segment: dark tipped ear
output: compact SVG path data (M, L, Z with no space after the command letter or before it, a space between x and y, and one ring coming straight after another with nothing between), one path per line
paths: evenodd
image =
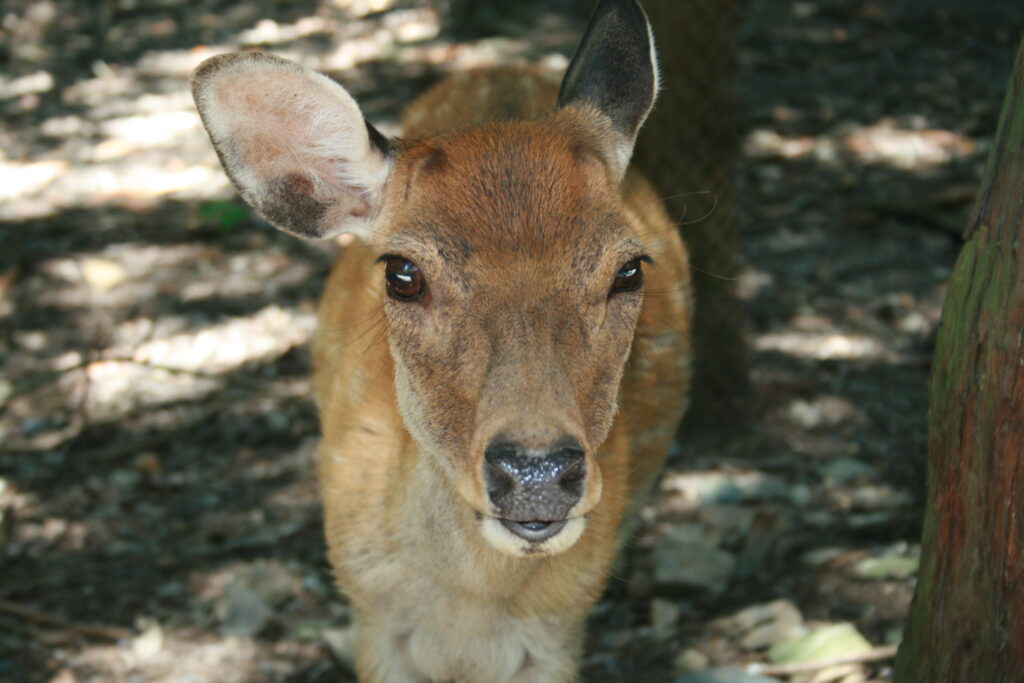
M193 94L204 125L229 177L247 202L278 228L299 236L321 239L344 233L366 235L381 203L383 186L392 168L393 151L389 142L364 119L354 99L337 83L296 63L266 54L252 52L221 55L209 59L199 66L192 79Z
M618 138L612 149L611 167L621 176L625 171L637 134L653 105L658 89L658 67L652 32L644 11L636 0L601 0L592 15L583 38L567 70L560 89L558 103L561 107L581 103L594 107L609 119Z

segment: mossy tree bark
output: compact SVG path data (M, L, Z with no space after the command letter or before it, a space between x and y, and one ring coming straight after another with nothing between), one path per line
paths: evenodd
M736 0L642 0L653 27L659 56L662 92L639 137L635 157L636 163L664 196L669 215L680 222L680 229L691 254L696 302L694 332L695 360L689 426L712 428L742 424L748 412L749 381L744 308L736 293L735 280L739 266L737 227L734 220L735 187L734 174L737 145L735 118L735 84L738 12Z
M932 369L928 434L928 496L918 585L897 663L896 683L1020 683L1024 678L1024 42L1015 64L982 188L946 296Z

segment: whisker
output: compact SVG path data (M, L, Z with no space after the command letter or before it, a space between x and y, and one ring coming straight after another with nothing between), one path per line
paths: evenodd
M715 193L708 190L693 194L710 194L714 200L711 207L702 217L689 221L685 221L685 206L684 208L684 212L677 223L677 227L682 227L703 221L712 215L716 210L719 203L718 195Z
M364 338L366 335L379 330L385 320L385 317L383 313L383 307L381 307L372 326L363 331L355 337L348 340L343 340L348 344L353 344Z
M731 277L722 275L700 268L691 265L691 268L696 272L718 279L726 281L734 282L738 281L739 277Z
M697 190L694 191L679 193L662 197L658 200L662 203L665 203L670 200L684 197L700 195L705 194L710 194L713 192L710 190Z
M383 313L383 305L376 307L365 319L348 325L332 326L325 326L324 329L329 332L344 332L361 326L368 323L373 322L377 317Z
M671 324L660 316L656 316L658 320L664 324L665 326L674 331L678 334L684 339L690 340L692 336L688 333L685 333L680 330Z

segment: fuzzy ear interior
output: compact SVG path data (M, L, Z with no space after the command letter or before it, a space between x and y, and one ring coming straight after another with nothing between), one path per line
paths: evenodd
M264 53L250 52L215 56L203 62L192 76L192 91L200 116L227 174L246 201L277 228L302 237L324 239L343 233L367 234L392 165L392 145L364 119L354 99L336 82L297 63Z
M624 173L632 153L638 131L652 108L658 91L659 80L658 65L652 30L645 13L637 0L601 0L593 12L582 40L567 70L560 89L558 104L563 107L582 103L595 108L610 120L617 138L609 151L609 164L620 179Z

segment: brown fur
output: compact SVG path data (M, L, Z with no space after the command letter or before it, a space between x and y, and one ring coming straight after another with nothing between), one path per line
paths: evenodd
M400 145L370 240L344 249L326 285L314 347L316 392L324 429L319 461L330 560L358 615L357 667L362 681L568 681L574 678L580 654L583 622L606 582L625 514L643 498L667 453L687 399L691 302L685 250L656 193L632 170L619 184L605 161L612 136L604 119L583 105L552 111L557 83L536 71L500 70L466 73L443 83L411 105L405 116L407 140ZM586 493L575 510L587 523L580 539L562 552L513 555L497 551L480 532L480 519L490 511L482 477L482 448L499 431L541 444L559 432L572 434L585 446L588 472ZM394 303L384 296L381 252L415 260L426 277L429 298L421 304ZM608 297L608 287L623 262L642 252L657 262L645 270L644 292Z

